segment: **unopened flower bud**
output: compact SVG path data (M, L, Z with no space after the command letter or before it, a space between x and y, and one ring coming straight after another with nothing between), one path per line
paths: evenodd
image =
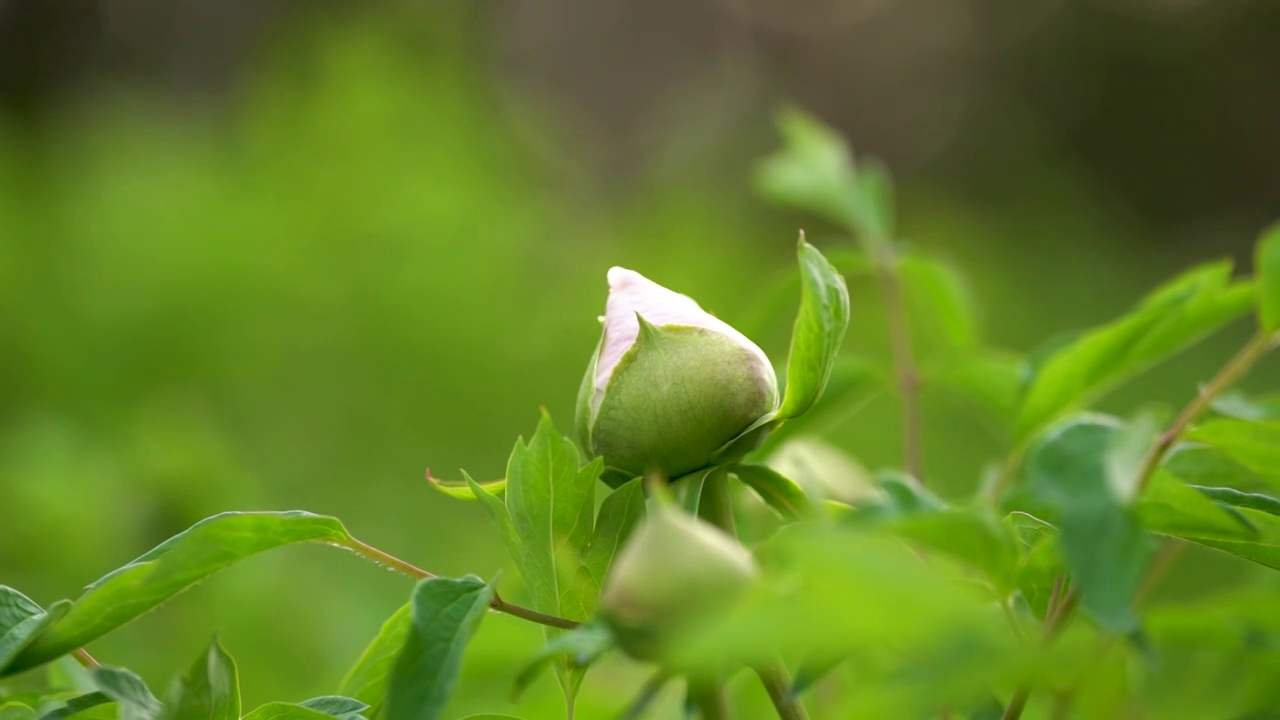
M630 270L614 266L608 273L609 292L601 341L581 387L578 403L578 426L587 453L605 458L606 466L633 477L653 470L673 478L710 465L716 452L778 406L776 372L762 349L735 329L702 309L693 299L667 289Z
M749 591L759 571L749 551L722 530L674 508L660 508L637 529L613 562L604 586L601 599L601 614L610 624L624 649L633 656L643 659L655 659L670 638L732 606Z

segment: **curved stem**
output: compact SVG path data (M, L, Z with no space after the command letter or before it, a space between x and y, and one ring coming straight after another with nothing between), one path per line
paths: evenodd
M420 579L429 579L437 576L410 563L350 536L343 546L355 553L378 564L406 575ZM580 626L578 622L546 614L506 601L495 591L490 601L490 609L546 626L564 629L572 629Z
M1259 332L1201 389L1196 398L1185 407L1160 437L1145 458L1139 470L1137 487L1139 496L1167 453L1195 419L1223 392L1245 375L1270 348L1275 339L1265 332Z
M781 720L808 720L808 714L802 703L792 692L792 682L785 669L779 664L755 669Z

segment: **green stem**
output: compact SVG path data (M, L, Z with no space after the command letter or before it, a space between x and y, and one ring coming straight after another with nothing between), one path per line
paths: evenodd
M429 579L437 576L410 563L350 536L343 546L356 554L383 566L409 576L421 579ZM490 608L495 611L547 626L565 629L579 628L580 623L570 620L546 614L506 601L495 591L490 601Z
M490 601L490 608L495 611L503 613L542 625L564 629L573 629L581 626L578 622L559 617L546 614L508 602L499 596L496 591Z
M728 472L722 468L717 468L708 473L705 479L697 514L704 520L720 528L733 537L737 538L736 525L734 517L728 483Z
M1184 408L1160 437L1145 458L1139 470L1137 486L1139 497L1167 453L1195 419L1223 392L1244 376L1252 367L1271 347L1276 338L1260 331L1202 388L1195 399Z
M800 700L793 694L791 679L781 664L758 668L756 671L781 720L808 720L808 714Z
M717 681L705 678L699 679L691 677L688 682L688 696L690 704L697 708L703 720L728 720L729 714L723 685Z
M920 378L913 351L909 319L896 252L888 242L874 242L871 253L880 284L895 376L899 397L904 464L908 473L923 483L922 418L920 395Z
M90 670L100 667L100 663L94 658L83 648L79 648L72 653L72 657L83 667Z

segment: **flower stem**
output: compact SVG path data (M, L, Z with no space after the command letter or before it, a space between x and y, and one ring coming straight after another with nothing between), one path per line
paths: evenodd
M1185 407L1160 437L1145 458L1139 470L1137 486L1139 496L1171 448L1195 419L1223 392L1244 376L1252 367L1271 347L1276 338L1260 331L1201 389L1196 398Z
M378 564L409 576L421 579L430 579L438 576L359 540L350 536L343 546L355 553ZM506 601L495 591L490 601L490 609L546 626L564 629L572 629L578 627L581 623L563 618L546 614Z
M909 319L896 252L888 242L873 243L872 256L880 284L895 376L899 397L904 466L908 473L923 483L922 421L919 372L914 359Z
M808 720L808 714L802 703L792 692L792 682L785 669L780 663L755 669L760 679L776 710L780 720Z

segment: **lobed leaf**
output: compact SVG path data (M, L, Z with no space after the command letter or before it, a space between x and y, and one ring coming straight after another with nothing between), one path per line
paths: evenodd
M415 588L411 602L411 625L396 659L389 681L384 707L386 720L436 720L448 699L459 676L463 652L487 611L493 595L493 587L472 575L461 579L432 578L421 581Z
M521 553L514 558L531 593L535 610L575 620L587 620L595 598L589 598L590 588L580 582L577 570L587 553L593 528L594 488L604 465L599 458L583 467L575 444L557 433L549 417L544 414L532 439L526 444L519 440L508 462L506 504Z

